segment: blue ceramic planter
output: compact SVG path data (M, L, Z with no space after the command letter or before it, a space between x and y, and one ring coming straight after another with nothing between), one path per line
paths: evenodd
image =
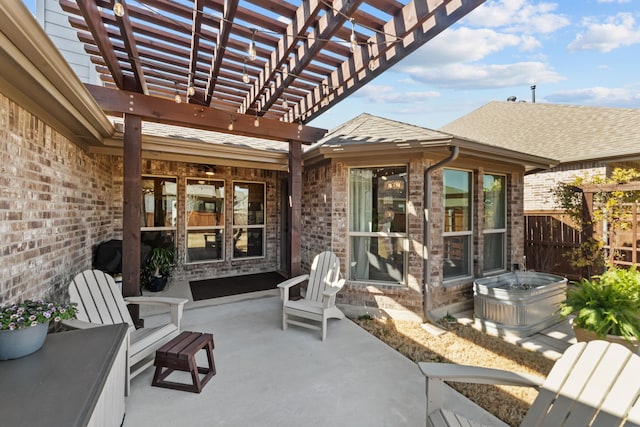
M48 330L48 323L42 323L35 326L30 327L13 331L5 330L0 331L0 360L7 360L19 358L33 353L40 349L44 344Z

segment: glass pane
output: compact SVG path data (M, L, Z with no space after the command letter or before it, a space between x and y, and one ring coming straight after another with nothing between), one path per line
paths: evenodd
M175 246L175 231L171 230L164 230L160 231L141 231L141 261L143 264L146 257L152 249L158 247L167 248Z
M484 260L483 269L485 272L493 270L501 270L505 269L505 248L504 233L488 233L484 235Z
M187 261L190 262L210 260L219 260L223 259L223 229L214 229L209 231L189 231L187 234Z
M350 231L359 232L406 232L406 195L407 179L406 167L396 167L377 168L367 169L351 169L349 187L349 223Z
M234 225L261 225L265 224L264 219L264 211L265 189L264 184L260 183L234 183L234 214L233 221Z
M444 205L445 212L444 232L471 231L471 173L465 171L446 169L444 171L443 185L444 187Z
M506 220L505 201L506 203L506 193L505 176L485 174L483 178L484 208L484 225L485 229L501 229L505 228Z
M379 237L351 237L350 253L351 264L350 279L355 280L364 280L381 281L399 283L403 283L404 277L404 255L403 246L404 238Z
M263 228L238 228L234 230L233 240L234 246L234 252L233 254L234 258L263 256L264 249L263 248Z
M177 222L177 214L176 210L177 202L177 187L175 178L147 177L142 177L142 186L141 227L175 227Z
M217 181L197 179L188 179L186 189L187 227L224 226L224 181Z
M444 278L447 279L460 276L470 276L471 272L470 267L471 265L469 256L470 252L470 236L466 235L464 236L448 236L444 237L444 260L443 264Z

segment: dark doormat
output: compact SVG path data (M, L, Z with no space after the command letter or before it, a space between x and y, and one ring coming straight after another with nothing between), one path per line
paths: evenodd
M276 288L278 284L287 279L277 272L268 272L262 273L239 276L191 281L190 285L192 296L194 301L233 295L259 291L272 289Z

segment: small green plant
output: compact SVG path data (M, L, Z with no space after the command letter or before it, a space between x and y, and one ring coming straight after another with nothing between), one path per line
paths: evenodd
M574 326L589 330L596 333L599 337L603 338L607 335L615 335L623 337L627 340L640 339L640 274L634 266L630 269L612 268L601 275L575 283L573 288L567 292L567 298L561 309L561 315L566 316L575 313Z
M457 323L457 319L448 312L447 312L445 316L443 316L442 321L446 323Z
M176 253L174 247L155 247L151 252L141 269L141 286L149 287L152 281L157 278L163 278L168 279L171 275L176 265Z

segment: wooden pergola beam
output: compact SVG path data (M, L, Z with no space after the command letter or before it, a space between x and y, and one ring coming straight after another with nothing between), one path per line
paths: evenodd
M366 47L361 47L337 69L331 75L323 85L331 89L330 93L322 93L322 86L306 96L297 108L308 117L315 117L356 91L370 81L436 36L483 3L486 0L415 0L408 4L391 20L384 26L383 32L374 34L367 42ZM369 70L368 65L370 60L378 61L374 70ZM328 100L323 106L323 98Z
M254 117L208 107L183 103L179 104L167 99L143 95L139 93L113 89L87 84L87 88L102 109L107 113L120 115L125 114L135 114L142 117L148 121L220 132L273 140L286 141L294 140L312 144L325 135L327 130L275 120L262 118L259 127L254 126ZM228 129L231 120L233 124L233 132Z
M238 0L230 0L224 2L223 18L219 23L219 29L218 36L207 81L207 84L205 96L205 103L210 106L213 94L222 65L229 36L231 32L232 23L236 13L238 5Z
M122 69L114 51L113 46L108 35L103 23L101 15L95 2L87 0L78 0L77 3L79 9L84 17L88 27L99 50L106 63L107 67L111 73L115 83L118 88L124 88L124 81Z

